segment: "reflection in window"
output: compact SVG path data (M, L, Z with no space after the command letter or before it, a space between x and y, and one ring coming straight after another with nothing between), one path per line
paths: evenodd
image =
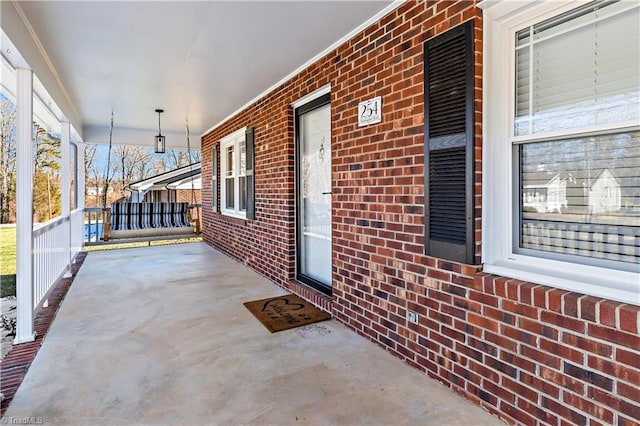
M547 142L529 143L515 148L519 151L520 211L520 248L631 263L637 263L640 258L640 132L632 132Z

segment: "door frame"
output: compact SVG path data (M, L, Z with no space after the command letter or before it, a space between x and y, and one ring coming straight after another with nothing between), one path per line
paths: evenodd
M302 243L302 232L300 232L300 225L302 221L301 215L302 211L300 207L301 199L300 195L301 171L300 162L301 158L300 147L301 142L299 133L300 125L299 121L301 116L318 108L331 104L331 93L326 93L304 104L294 108L294 132L295 136L294 140L295 146L295 206L296 210L295 225L295 239L296 243L295 252L296 269L295 274L295 279L300 282L321 292L328 295L332 295L332 285L328 286L321 282L313 278L300 273L301 267L301 261L300 250ZM333 265L333 248L331 245L330 260ZM330 226L332 227L332 214ZM333 203L331 209L333 212ZM331 137L329 143L331 145Z

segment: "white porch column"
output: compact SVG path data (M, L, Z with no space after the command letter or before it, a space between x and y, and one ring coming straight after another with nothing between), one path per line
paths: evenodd
M63 224L64 232L64 238L63 247L67 264L63 276L66 278L71 277L71 236L70 205L70 190L71 186L70 167L70 123L67 121L61 121L61 128L61 190L62 217L67 219Z
M16 285L17 307L17 323L15 344L29 342L35 340L34 323L33 286L33 219L32 215L33 197L33 164L32 155L33 133L33 74L31 70L18 68L16 72L17 76L17 135L16 158L17 175L16 188L16 250L17 264Z

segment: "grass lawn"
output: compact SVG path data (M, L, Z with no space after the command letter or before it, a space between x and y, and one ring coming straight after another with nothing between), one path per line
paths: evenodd
M16 226L2 226L0 229L0 296L3 297L11 295L15 295L15 284L16 280L15 276L16 270Z

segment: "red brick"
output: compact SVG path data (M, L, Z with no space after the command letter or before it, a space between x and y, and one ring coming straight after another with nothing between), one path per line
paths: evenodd
M518 424L525 425L534 425L537 423L535 418L526 412L507 403L501 401L500 405L500 409L505 413L512 417L513 419L517 420Z
M561 424L569 424L573 425L580 424L586 424L586 416L558 402L544 396L541 399L542 406L550 410L554 413L564 418L570 422L568 423L565 422Z
M496 332L498 331L499 327L498 322L487 317L470 312L467 316L467 321L470 323L482 328Z
M572 377L562 372L552 369L548 368L542 364L540 367L540 377L545 380L557 384L564 388L570 389L576 393L580 394L584 393L585 385L584 381L580 378Z
M515 395L503 387L491 381L487 380L482 380L482 388L493 395L497 396L501 400L513 403L515 402Z
M622 364L612 362L611 360L605 359L596 356L588 355L587 366L591 369L602 373L603 374L614 377L634 385L640 387L640 370L626 366Z
M548 300L547 307L550 310L554 312L561 313L562 311L562 298L566 291L561 290L557 289L547 291L547 296Z
M622 332L612 328L603 327L593 324L589 324L588 329L588 333L591 337L595 337L615 344L636 350L636 349L640 348L640 336L629 333Z
M562 336L562 341L570 345L595 354L606 357L610 357L613 352L613 347L609 344L603 343L600 341L586 338L566 332L564 332Z
M553 341L547 339L541 338L539 341L539 347L544 351L558 355L561 358L565 360L571 360L575 362L580 364L584 362L584 355L583 351L577 350L569 346L563 345Z
M640 404L639 398L640 400L640 388L636 386L629 385L622 382L617 382L617 394L628 399L638 401Z
M585 296L580 298L579 302L580 316L582 319L594 322L597 322L596 312L596 308L598 303L601 299L591 296Z
M621 398L617 395L597 388L588 388L587 395L593 406L603 406L621 413L627 416L640 420L640 405L636 402L630 402L625 399ZM604 417L596 416L597 417L606 420ZM636 401L637 399L637 393L636 395Z
M533 288L533 305L539 308L546 309L546 299L547 295L548 287L542 286L537 286Z
M597 307L598 311L598 321L602 326L616 327L616 310L620 303L612 301L604 300L599 302Z
M619 309L620 330L632 333L638 334L638 323L640 320L640 306L628 305L622 305Z
M609 424L612 424L614 415L611 409L607 409L600 404L595 404L593 400L588 400L570 392L563 392L563 401L571 406L576 408L580 411L584 412L599 419L604 421Z
M550 396L555 399L559 399L560 394L560 390L558 386L552 384L541 379L535 375L526 373L527 372L520 372L520 380L524 383L536 389L542 393Z
M540 406L537 402L531 402L525 399L521 398L517 402L517 406L522 410L527 413L531 414L536 420L536 424L544 423L549 424L558 424L558 417L554 414L546 410Z
M539 319L539 311L536 307L526 304L504 300L502 303L502 308L506 311L516 314L528 317L532 319Z
M585 323L583 320L569 317L556 313L547 311L542 311L540 317L541 321L551 325L572 330L579 333L584 333L585 329Z
M618 421L617 426L636 426L638 425L638 421L634 420L622 415L618 415Z
M631 351L620 348L616 350L616 361L617 361L630 366L636 369L640 370L640 352L636 351Z

